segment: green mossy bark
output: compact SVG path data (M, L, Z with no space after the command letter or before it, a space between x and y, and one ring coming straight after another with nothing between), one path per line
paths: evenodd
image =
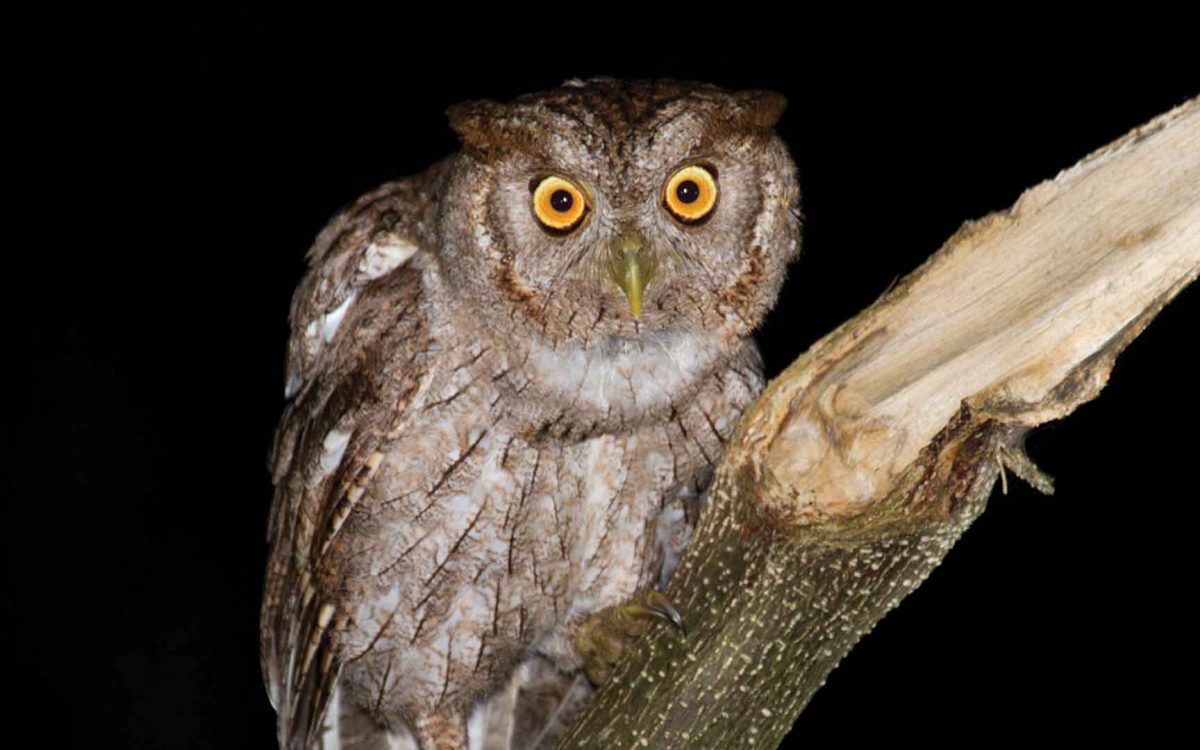
M658 627L637 643L557 747L562 748L776 748L798 715L831 671L862 635L920 584L984 507L999 470L1001 454L1019 450L1021 432L964 408L906 471L891 493L865 513L847 520L789 529L770 524L758 511L760 486L753 483L744 467L725 470L717 476L701 526L667 593L687 620L688 634L684 639L668 627Z

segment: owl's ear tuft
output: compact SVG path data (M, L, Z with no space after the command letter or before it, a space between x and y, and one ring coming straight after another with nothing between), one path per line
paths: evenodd
M746 115L748 123L752 128L765 130L773 128L786 108L788 100L782 95L772 91L760 90L740 91L738 97L740 106Z
M502 129L500 119L507 109L505 105L489 100L474 100L456 104L449 107L447 111L450 126L458 135L464 147L468 150L479 152L486 152L499 140Z

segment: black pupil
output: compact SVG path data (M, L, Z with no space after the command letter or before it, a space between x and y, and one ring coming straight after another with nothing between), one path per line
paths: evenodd
M562 213L569 211L573 204L574 200L570 192L564 189L558 189L550 196L550 204L555 211Z
M692 203L698 199L700 195L700 188L697 183L691 180L685 180L678 185L676 189L676 194L679 201L686 204Z

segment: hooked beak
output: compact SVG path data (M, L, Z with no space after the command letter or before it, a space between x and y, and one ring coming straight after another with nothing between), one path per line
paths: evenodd
M623 291L629 303L631 313L636 320L641 317L643 292L654 275L655 265L648 251L644 237L639 232L633 231L621 235L613 242L608 269L610 277Z

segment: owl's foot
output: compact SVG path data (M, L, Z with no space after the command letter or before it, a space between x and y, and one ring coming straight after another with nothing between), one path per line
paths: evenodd
M655 620L665 620L677 628L681 634L687 635L681 616L665 595L648 587L636 592L628 601L596 612L581 623L573 639L576 650L583 660L583 668L592 684L603 685L610 677L614 666L632 642L644 634Z

